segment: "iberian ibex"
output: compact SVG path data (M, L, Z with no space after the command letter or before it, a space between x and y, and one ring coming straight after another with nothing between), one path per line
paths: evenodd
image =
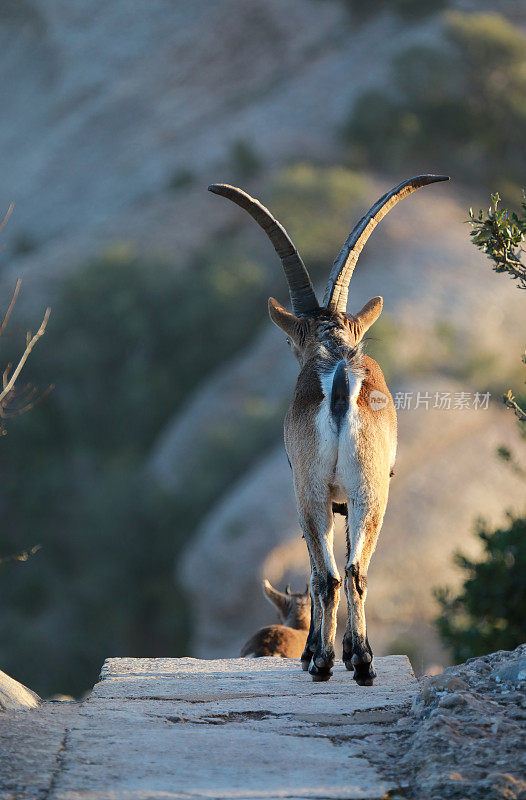
M379 365L361 351L361 339L382 312L382 297L371 298L357 314L346 313L349 282L361 251L378 222L401 200L419 188L434 182L449 179L445 176L421 175L403 182L379 199L356 225L333 264L321 307L317 300L307 269L286 232L265 207L241 190L225 184L208 187L246 210L266 232L280 257L289 286L292 313L270 297L269 311L272 321L283 330L301 368L284 426L286 451L291 464L299 517L311 560L311 625L301 661L303 669L308 669L314 680L328 680L332 673L337 612L341 580L333 553L333 516L335 505L347 515L347 561L345 569L345 587L348 603L348 619L343 641L343 661L359 685L371 685L376 675L373 669L373 654L367 638L364 606L367 590L367 569L379 535L387 503L389 483L396 455L397 427L395 408Z
M291 593L289 585L284 593L277 590L267 580L263 580L263 587L264 595L277 610L282 624L275 624L261 628L248 640L242 648L240 653L241 657L267 657L300 658L305 646L310 624L310 596L308 588L304 593Z

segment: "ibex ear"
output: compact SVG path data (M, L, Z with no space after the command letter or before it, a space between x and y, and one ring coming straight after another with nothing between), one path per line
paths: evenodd
M264 593L268 600L275 606L282 617L286 617L288 601L287 596L272 587L269 581L265 579L263 582L263 587Z
M383 305L383 297L377 296L368 301L360 311L355 315L355 319L358 324L361 336L363 336L365 333L373 324L377 320L381 313Z
M298 335L301 325L301 321L292 313L288 311L275 299L271 297L268 302L269 314L272 321L280 328L292 339L296 342L298 339Z

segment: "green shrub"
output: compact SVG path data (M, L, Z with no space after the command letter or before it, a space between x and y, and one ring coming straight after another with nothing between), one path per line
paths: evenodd
M520 215L505 208L499 208L500 198L498 193L490 195L492 203L486 215L481 209L476 215L470 208L469 221L472 228L470 235L474 245L487 255L492 262L494 271L498 273L506 273L515 281L518 288L522 290L526 289L526 262L521 258L523 253L522 244L526 236L526 197L523 190ZM513 410L522 425L522 431L526 436L526 412L522 399L517 400L510 388L503 399L507 407ZM522 362L526 364L526 353L523 353Z
M484 558L479 561L474 561L460 554L456 555L456 561L466 575L461 593L455 598L449 589L437 589L436 596L443 610L437 620L438 629L443 639L452 648L456 662L501 649L512 650L526 640L526 619L523 611L526 606L526 518L515 518L509 515L509 526L490 532L483 522L479 523L477 533L484 546Z
M526 123L526 36L497 14L469 14L447 12L444 26L445 42L440 49L414 45L392 59L393 86L390 91L369 91L363 94L354 107L346 132L351 148L351 156L357 164L362 157L366 165L399 170L401 166L419 171L443 171L476 182L492 182L508 193L515 184L516 176L525 172L526 158L523 142Z
M469 222L472 228L470 234L473 244L488 256L493 263L493 269L498 273L508 273L520 289L526 289L526 264L520 259L523 251L522 244L526 237L526 196L523 191L520 215L506 208L499 208L501 199L498 193L491 195L491 205L486 215L482 208L476 215L470 208L469 217Z

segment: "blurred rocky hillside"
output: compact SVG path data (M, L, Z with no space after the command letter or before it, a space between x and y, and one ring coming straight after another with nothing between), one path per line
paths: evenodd
M3 155L0 209L16 201L0 254L2 297L7 298L17 275L25 277L18 321L50 301L55 310L41 351L44 373L27 373L57 384L55 396L27 422L13 422L0 466L4 475L17 464L29 486L3 486L0 500L9 529L9 547L42 541L45 560L5 577L0 634L8 642L3 667L39 691L73 691L94 681L96 666L114 647L125 655L234 655L243 638L269 618L258 580L305 582L306 559L295 516L288 468L280 442L282 416L296 376L295 361L266 317L266 297L271 291L285 302L286 286L270 244L238 209L205 191L208 183L222 181L240 184L271 206L296 241L321 289L331 262L355 220L381 193L411 173L357 162L347 130L356 103L365 92L394 86L393 59L414 47L443 49L445 32L442 4L424 3L419 15L380 10L357 16L352 2L333 0L151 0L147 4L126 0L4 0L0 6L0 151ZM369 352L380 359L394 391L492 391L490 410L401 412L399 460L383 536L370 572L369 619L376 653L405 648L424 667L447 659L432 630L432 587L454 579L451 552L470 546L473 519L482 513L495 523L524 500L519 481L495 460L496 446L520 447L514 425L497 400L507 381L519 380L525 300L512 284L495 275L468 243L467 207L484 202L495 186L461 180L425 189L393 211L372 238L351 285L351 311L377 293L385 296L384 316L371 332ZM88 360L89 326L100 305L85 267L100 257L109 274L116 251L122 276L130 253L130 304L123 304L115 279L99 279L101 326ZM102 386L70 422L75 388L99 373L116 343L120 314L126 329L123 348L107 368L122 377L120 386ZM158 288L148 324L141 316L160 261L174 278L174 295ZM187 614L187 605L168 589L177 555L176 580L191 607L191 640L170 620ZM523 4L504 0L497 7L520 36L525 20ZM430 144L418 171L447 172L448 166ZM155 351L156 380L149 378L150 350L129 344L156 337L167 345ZM460 0L447 5L464 13L495 11L495 3ZM22 427L41 450L17 462ZM154 491L176 500L167 518L155 513ZM245 281L240 297L228 281L230 264ZM202 286L204 303L195 332L191 329ZM154 487L142 507L135 485ZM42 474L54 481L31 495ZM96 434L78 443L82 424ZM48 639L51 630L60 630L58 645ZM105 613L118 597L119 612ZM119 446L106 452L120 430ZM117 372L129 359L133 370ZM94 619L93 596L101 599ZM144 436L134 449L137 428Z
M356 19L342 0L267 0L248 4L240 0L152 0L146 5L130 0L116 0L109 5L99 0L5 0L0 9L1 122L0 151L3 155L0 208L13 199L17 207L6 235L7 275L25 273L30 281L41 276L46 283L116 240L131 241L145 253L162 250L177 254L176 264L182 268L189 253L235 218L223 204L211 202L202 191L213 180L238 180L256 191L270 172L292 160L339 161L347 154L341 133L357 98L366 90L390 85L393 55L414 46L441 45L442 15L423 12L416 18L383 12ZM516 24L525 24L522 3L503 0L498 5ZM457 0L449 5L472 11L495 11L496 3ZM431 153L426 169L439 171Z

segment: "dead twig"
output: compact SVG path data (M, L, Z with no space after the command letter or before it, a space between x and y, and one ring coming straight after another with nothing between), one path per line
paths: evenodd
M18 363L9 380L0 393L0 405L12 390L32 350L40 338L44 335L51 309L48 307L45 312L43 320L40 327L33 337L27 342L26 347Z
M32 556L41 549L41 545L39 544L32 547L28 550L23 551L19 553L4 557L0 559L0 565L12 562L27 562L31 556Z
M2 323L0 327L0 337L4 331L18 296L21 284L21 277L17 281L10 303L5 315Z
M15 388L16 382L33 348L45 332L51 309L47 307L40 327L34 336L27 332L25 349L16 367L10 376L12 365L8 364L2 373L0 397L0 420L20 415L33 408L45 399L53 389L53 385L49 386L40 396L36 397L38 391L28 384L20 392ZM4 332L16 302L20 290L21 282L20 277L17 282L10 302L0 327L0 338ZM3 219L0 223L0 231L4 227L12 213L14 205L11 203ZM4 427L0 424L0 435L5 433Z
M54 384L50 384L39 396L34 399L37 392L36 388L28 386L16 396L17 404L14 408L7 397L7 402L0 406L0 418L7 419L21 415L35 408L43 402L55 388ZM11 394L16 395L16 391Z
M9 219L11 215L14 208L14 203L11 202L5 215L1 223L0 224L0 233L3 228Z

